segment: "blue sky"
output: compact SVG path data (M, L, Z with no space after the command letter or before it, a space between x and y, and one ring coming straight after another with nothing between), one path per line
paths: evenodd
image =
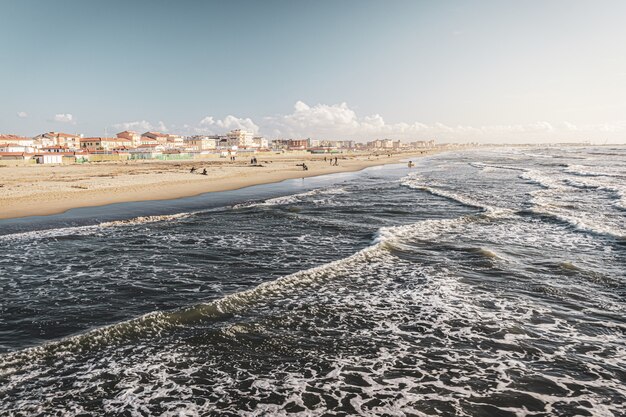
M129 128L140 131L156 129L185 134L218 133L241 126L271 137L288 136L364 139L383 138L537 142L555 140L585 140L626 142L626 54L622 53L626 37L626 2L620 1L282 1L52 1L0 0L0 133L31 135L51 130L101 135Z

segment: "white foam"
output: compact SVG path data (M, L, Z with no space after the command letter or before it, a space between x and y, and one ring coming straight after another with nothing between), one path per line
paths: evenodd
M474 198L454 192L446 190L440 187L424 184L424 180L415 174L410 174L402 179L401 180L401 185L411 188L427 192L434 195L458 202L466 206L480 209L490 215L498 216L512 214L511 210L504 208L498 207L479 201Z
M161 222L171 221L190 217L198 213L191 213L183 212L185 213L180 213L169 215L141 216L125 220L112 221L108 222L104 222L99 224L100 227L112 227L129 226L152 223Z
M343 187L335 187L337 188L316 189L300 193L284 196L272 198L258 202L248 202L234 205L233 208L236 209L252 207L261 207L265 206L269 207L274 206L287 205L300 203L306 200L310 197L317 196L332 195L343 194L347 192Z

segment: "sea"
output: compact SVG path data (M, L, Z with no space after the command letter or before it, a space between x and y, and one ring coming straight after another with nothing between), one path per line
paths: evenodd
M369 168L358 172L299 179L177 200L130 203L72 210L65 214L0 221L0 416L470 416L626 416L626 146L490 148L445 152L404 163Z

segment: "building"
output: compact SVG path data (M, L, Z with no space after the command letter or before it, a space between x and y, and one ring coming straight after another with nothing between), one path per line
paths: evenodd
M132 141L128 139L116 137L117 138L111 138L93 137L91 138L84 138L80 140L80 145L82 149L94 150L111 151L117 149L128 148L132 147Z
M43 152L41 153L35 153L32 157L36 162L38 164L59 164L63 163L63 153L51 153Z
M157 141L160 144L164 145L166 144L168 139L168 135L163 133L157 132L147 131L149 132L146 132L141 135L141 138L142 144L144 139L149 139Z
M289 139L288 142L287 148L291 150L304 150L308 148L309 146L309 140L307 139Z
M367 147L370 149L384 150L399 149L401 145L401 141L394 141L390 139L378 139L367 143Z
M13 144L28 147L34 147L35 143L33 138L21 137L20 136L7 134L8 135L0 135L0 143Z
M72 149L80 149L81 145L80 144L81 135L77 135L59 132L49 132L38 135L33 139L40 144L40 147L59 146Z
M253 137L253 146L258 148L265 149L269 148L269 142L267 138L258 136L259 137Z
M190 150L199 152L216 149L218 145L219 141L219 136L213 136L195 135L197 136L192 136L186 139L185 144L185 148Z
M35 151L33 147L14 143L0 143L0 153L32 153Z
M275 149L287 149L289 145L289 140L287 139L274 139L271 144L272 148Z
M245 130L240 129L232 130L226 134L227 142L227 146L231 147L234 146L241 148L253 147L254 145L253 138L253 134Z
M167 134L165 143L162 143L166 148L171 149L183 149L185 146L185 141L183 137L178 135Z
M435 146L434 140L431 140L427 141L419 141L411 142L410 145L411 148L431 148Z
M69 148L58 145L53 145L55 146L43 147L40 152L49 153L69 153L70 149Z
M116 134L116 137L119 138L126 139L131 141L133 147L136 147L140 145L142 136L138 133L133 131L131 131L125 130L127 131L120 132Z

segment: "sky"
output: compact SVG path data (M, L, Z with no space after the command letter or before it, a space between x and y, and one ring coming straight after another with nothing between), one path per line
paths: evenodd
M156 130L187 135L221 133L240 127L268 137L370 140L380 138L411 140L434 139L444 142L518 142L591 141L595 143L626 143L626 1L529 0L521 1L282 0L178 1L150 0L0 0L0 133L32 136L49 130L100 136L128 129L139 131Z

